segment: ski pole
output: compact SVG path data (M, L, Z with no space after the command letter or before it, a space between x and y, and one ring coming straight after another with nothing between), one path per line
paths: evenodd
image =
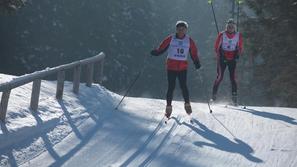
M210 106L208 98L206 97L207 91L204 95L206 100L207 100L208 108L209 108L209 112L212 113L213 112ZM198 73L201 84L204 85L204 81L200 73L201 72ZM202 70L202 69L201 68L201 70Z
M219 35L219 31L217 22L215 12L213 6L212 0L208 0L208 2L211 6L214 19L216 27L217 32Z
M140 70L138 74L137 74L135 78L131 84L128 88L124 95L118 104L115 108L116 111L120 105L126 96L127 96L131 89L142 74L145 68L146 68L147 62L147 60L146 62L148 56L146 56L145 60L144 58L144 63L143 63L144 65L142 69L143 70Z
M244 1L240 0L236 0L237 2L237 6L238 4L237 9L237 32L239 32L239 18L240 6L239 8L240 4Z
M232 0L232 19L234 19L235 11L235 1L238 1L236 0Z
M229 132L230 135L233 136L234 139L237 139L237 137L224 125L213 113L212 116L227 132Z
M141 74L141 72L139 72L132 83L131 84L128 88L121 100L116 107L115 110L117 110L119 106L130 91L131 89L134 85L140 76Z

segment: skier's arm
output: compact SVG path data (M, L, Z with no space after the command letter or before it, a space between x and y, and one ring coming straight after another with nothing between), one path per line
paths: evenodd
M154 55L157 56L158 56L166 51L168 48L172 38L171 34L170 36L166 37L161 43L158 48L153 50L154 51Z
M194 61L199 61L198 54L198 50L194 41L190 38L190 54L193 61L196 62Z
M239 35L238 49L238 53L241 55L243 51L243 40L241 32Z
M217 57L220 53L220 49L222 42L222 34L224 33L220 32L222 33L219 33L216 39L214 47Z
M198 53L198 50L194 41L190 38L190 54L193 61L196 69L199 69L201 65L200 64Z

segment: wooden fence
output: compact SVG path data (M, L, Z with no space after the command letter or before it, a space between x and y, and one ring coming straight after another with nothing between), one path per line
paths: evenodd
M30 108L35 111L38 109L39 98L40 92L41 83L41 79L48 76L53 74L57 74L57 81L56 98L61 100L63 96L64 83L65 77L65 70L73 70L73 92L77 94L79 91L80 77L82 66L86 66L86 84L89 88L92 86L94 74L94 68L95 64L98 64L99 72L99 82L102 83L103 75L103 65L105 56L106 55L102 52L97 55L93 57L74 62L51 68L47 68L47 69L29 74L24 75L14 79L8 82L0 84L0 92L3 92L2 95L0 107L0 121L5 122L6 114L8 106L9 98L11 90L31 82L33 82L31 97Z

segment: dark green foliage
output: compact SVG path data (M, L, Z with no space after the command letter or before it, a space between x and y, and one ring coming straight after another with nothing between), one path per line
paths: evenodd
M0 0L0 14L10 14L16 12L17 10L25 5L26 0Z
M257 18L246 17L243 23L245 36L247 37L247 47L246 45L247 54L254 57L253 82L249 84L253 91L251 94L262 94L258 96L268 100L266 100L266 104L271 105L292 106L297 107L297 77L297 34L297 0L291 0L285 1L281 0L261 1L255 0L247 0L247 4L255 11ZM263 62L259 63L258 59L263 59ZM264 88L262 90L256 88Z

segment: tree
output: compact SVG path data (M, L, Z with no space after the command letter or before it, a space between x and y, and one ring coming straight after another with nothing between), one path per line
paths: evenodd
M297 96L296 95L297 89L296 85L297 81L296 77L297 73L297 47L296 43L297 37L297 25L296 21L297 17L297 0L291 0L285 1L281 0L261 1L255 0L247 0L248 6L255 11L257 18L246 17L243 25L245 34L249 42L247 46L248 54L255 56L254 67L253 82L249 83L253 94L259 95L258 98L267 99L266 104L271 105L292 106L296 107Z
M27 0L0 0L0 13L9 13L17 11L17 10L25 5L26 1Z

